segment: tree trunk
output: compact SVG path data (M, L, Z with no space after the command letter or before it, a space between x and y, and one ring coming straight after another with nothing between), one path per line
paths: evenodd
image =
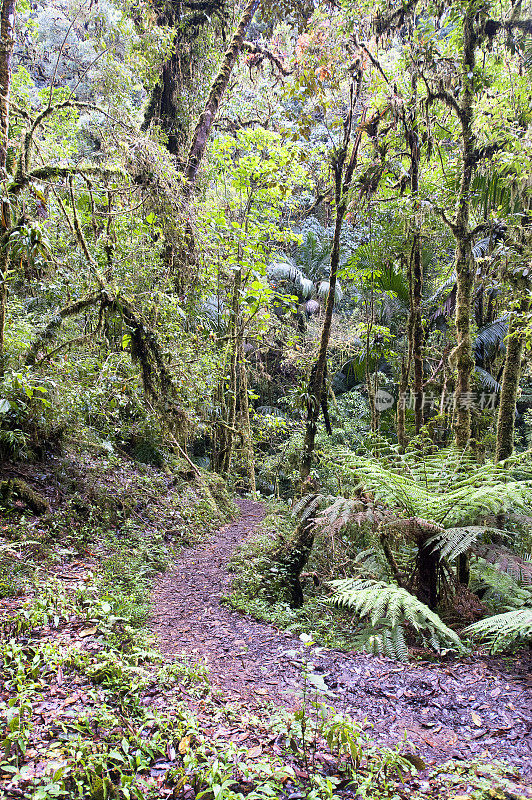
M272 560L278 567L281 589L285 599L289 604L291 608L300 608L303 604L304 600L300 577L302 571L307 562L312 551L315 534L315 529L313 520L307 518L299 523L293 535L286 543L282 544L272 556Z
M423 383L423 335L422 312L423 273L421 257L421 239L420 228L417 216L419 209L419 182L420 148L416 110L417 96L417 77L414 73L411 80L413 117L407 126L406 134L410 152L411 174L410 179L414 213L412 249L410 260L409 280L410 294L410 313L409 328L412 337L411 349L414 371L414 381L413 385L414 399L415 429L417 435L423 425L423 408L424 404Z
M360 96L362 81L362 72L359 72L355 81L351 84L350 97L350 110L344 126L344 137L342 146L332 159L335 179L335 198L336 214L332 248L331 253L329 287L317 361L310 377L308 387L307 420L300 471L302 485L309 476L312 462L320 403L323 397L325 376L327 367L327 353L335 301L335 294L338 268L340 259L340 241L341 227L347 209L348 195L357 161L358 152L362 134L360 128L355 138L349 160L346 167L347 152L351 139L354 107ZM365 110L362 114L362 121L365 116Z
M187 158L185 173L186 182L185 189L185 195L190 195L195 183L199 166L205 151L208 138L223 95L227 87L232 71L242 47L245 34L259 5L259 0L251 0L245 7L229 48L225 54L219 71L211 87L204 109L199 118L193 135Z
M410 370L410 337L408 337L408 357L405 361L404 355L401 366L401 377L399 385L399 389L397 405L396 427L398 443L402 453L406 446L405 416L406 402L406 394L408 386L408 381Z
M424 534L420 534L418 538L418 554L417 558L418 580L417 596L420 601L424 603L433 610L437 607L438 599L438 580L439 554L435 552L433 544L427 544L428 537Z
M522 356L526 337L523 328L523 317L529 310L531 303L526 295L521 300L518 310L512 313L508 330L507 345L500 396L497 426L496 451L496 461L500 461L509 457L513 451L513 444L515 421L516 402L522 363Z
M15 0L3 0L0 15L0 180L5 180L7 176L7 163L9 128L11 65L15 39L15 18L16 4ZM4 339L7 296L7 276L9 265L9 248L7 242L0 252L0 377L4 375L5 363ZM8 203L1 203L0 230L5 231L9 229L11 224L11 211Z
M317 424L321 399L324 389L324 380L326 369L327 355L335 298L335 292L340 254L340 237L341 227L346 209L346 203L342 195L343 168L346 156L345 147L338 157L335 167L336 216L331 259L329 287L317 361L309 379L307 410L307 421L300 472L301 481L304 482L310 473L317 429Z
M182 102L183 98L193 97L197 89L194 78L197 73L195 66L195 56L202 44L201 39L202 31L211 23L214 16L222 13L225 5L224 0L211 0L201 3L201 8L195 11L190 3L185 4L178 0L157 0L149 5L157 14L157 24L175 31L173 45L167 60L163 65L160 77L153 89L147 104L141 129L146 131L152 121L158 122L167 137L166 147L172 155L179 156L187 142L188 131L190 123L187 104ZM188 5L191 10L190 14L183 13Z
M15 0L3 0L0 15L0 176L4 179L7 161L10 103L11 65L15 39L15 16L16 4Z
M221 463L221 470L222 474L227 474L230 469L236 418L238 382L238 358L240 346L239 341L240 292L242 281L242 271L240 267L234 274L234 282L231 318L230 322L231 340L230 365L229 410L226 429L225 446L225 451L222 456Z
M423 274L421 258L421 240L419 230L414 236L412 259L412 294L413 298L412 309L413 322L412 327L412 349L414 372L414 382L413 386L414 396L415 430L417 435L423 425L423 408L424 404L423 381L423 343L424 339L421 308L423 283ZM417 179L416 181L416 192L417 190Z
M241 428L242 433L244 454L250 483L250 491L256 493L255 467L255 463L250 421L248 391L248 384L243 343L243 337L239 337L239 355L238 359L239 377L239 389Z
M474 89L475 47L474 18L476 11L475 4L471 3L466 7L463 25L462 92L459 107L459 119L461 126L462 150L462 172L455 221L452 228L456 241L456 268L457 280L456 313L455 319L457 344L451 359L456 362L457 376L454 401L454 429L456 446L463 448L467 447L471 434L471 412L470 408L471 374L474 368L471 335L471 306L473 282L472 254L469 232L471 182L474 168L474 135L472 130Z

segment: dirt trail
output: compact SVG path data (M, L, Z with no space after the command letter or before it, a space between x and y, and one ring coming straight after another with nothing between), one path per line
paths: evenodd
M235 548L252 533L265 516L265 508L259 503L242 499L239 503L241 517L219 530L202 545L184 551L172 569L162 577L153 594L154 613L153 626L162 650L167 654L184 654L208 663L212 684L221 688L228 700L243 700L259 708L271 702L291 708L297 701L297 691L302 683L302 658L311 658L313 675L322 677L329 690L326 701L372 730L372 734L379 743L395 744L406 736L429 765L450 759L503 758L525 773L532 773L532 685L531 658L525 658L511 667L502 659L469 659L436 665L425 663L404 665L388 659L315 647L305 648L298 638L235 612L219 602L230 590L230 576L227 572L227 564Z

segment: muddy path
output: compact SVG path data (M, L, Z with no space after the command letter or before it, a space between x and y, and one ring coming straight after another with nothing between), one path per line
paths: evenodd
M504 759L519 769L522 774L532 774L532 657L525 655L515 663L505 659L473 658L436 664L421 662L405 665L389 659L316 647L306 648L298 638L228 608L219 601L230 592L231 577L226 568L234 549L255 530L265 516L265 506L249 500L240 500L240 516L198 546L185 550L172 568L161 579L153 592L153 628L162 651L167 655L180 654L207 663L212 684L220 688L227 700L239 700L256 709L298 705L301 686L303 661L310 661L309 671L329 688L324 700L365 727L377 743L393 745L407 737L429 766L450 759Z

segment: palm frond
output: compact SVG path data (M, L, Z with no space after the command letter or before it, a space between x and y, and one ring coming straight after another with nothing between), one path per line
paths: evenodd
M475 366L475 373L476 377L484 390L491 393L496 393L500 391L501 387L499 383L489 372L478 366Z
M478 260L482 258L487 254L491 240L491 235L478 241L472 248L472 253L474 258Z
M329 280L323 280L318 283L316 291L318 298L323 301L327 298L330 288L330 284ZM337 280L335 287L335 302L337 303L341 301L343 297L343 291L339 282Z
M435 289L434 293L430 296L426 302L427 305L432 305L441 302L454 289L456 282L456 273L454 269L450 276L446 279Z
M287 259L286 261L279 261L273 262L268 268L267 273L268 281L272 285L283 289L283 284L288 284L287 289L292 288L295 294L299 295L303 300L311 296L314 286L312 280L308 279L304 274L294 263Z
M503 349L504 339L508 330L508 315L506 314L480 329L477 334L473 347L476 362L482 364L488 358L492 358Z
M403 305L407 307L409 302L409 289L407 281L402 273L391 268L375 272L374 281L375 288L379 291L392 293Z

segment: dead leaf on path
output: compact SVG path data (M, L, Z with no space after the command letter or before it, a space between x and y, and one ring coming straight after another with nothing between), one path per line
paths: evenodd
M402 757L413 765L417 770L421 771L425 770L427 766L424 760L419 756L413 753L402 754Z
M265 695L268 693L268 690L264 688L259 688L255 690L255 692L256 694Z
M482 721L480 717L475 711L471 711L471 717L473 722L475 726L480 727L482 726Z
M83 630L79 632L79 636L81 637L85 637L94 635L97 631L97 626L89 628Z
M192 736L188 735L184 737L183 737L180 742L178 748L179 754L183 755L187 752L190 747L191 737Z
M241 732L243 733L239 733L235 738L235 739L237 742L241 742L245 740L249 737L249 732Z
M68 697L60 704L59 708L61 709L73 704L79 700L80 698L80 694L79 692L76 694Z
M262 753L262 745L258 745L247 750L247 757L250 759L258 758Z
M502 688L498 687L496 688L490 692L490 696L494 698L498 697L501 692L501 689Z

